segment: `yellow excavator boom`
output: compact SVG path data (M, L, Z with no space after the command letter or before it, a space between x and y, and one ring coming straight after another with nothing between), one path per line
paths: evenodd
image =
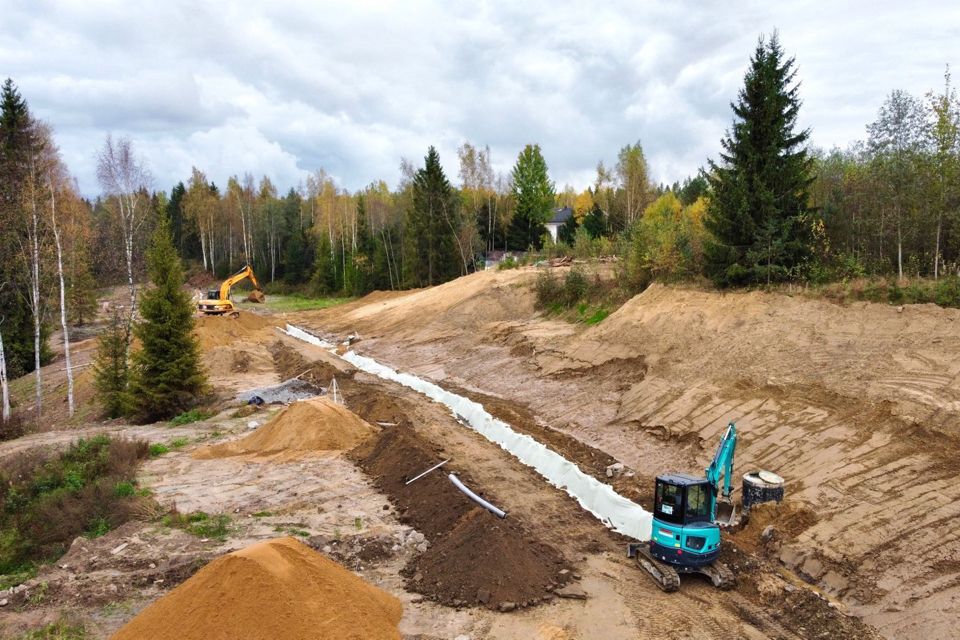
M235 308L229 297L232 286L245 279L249 278L255 289L255 293L251 293L251 300L257 302L263 302L262 289L251 267L247 264L243 269L226 279L220 286L219 290L210 290L208 298L198 301L198 310L202 313L210 315L218 315L226 313L237 314Z

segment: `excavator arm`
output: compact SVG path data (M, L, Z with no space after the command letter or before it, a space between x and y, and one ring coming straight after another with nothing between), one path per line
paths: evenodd
M220 288L219 297L220 301L229 299L229 294L233 285L245 279L249 278L254 287L258 291L262 291L261 287L259 284L251 267L247 265L237 273L223 281Z
M735 423L730 422L722 438L712 461L705 471L706 478L712 487L714 500L713 508L714 514L714 519L728 522L734 518L731 499L732 489L732 480L734 457L737 441L737 433ZM729 509L723 509L724 513L718 513L718 502Z

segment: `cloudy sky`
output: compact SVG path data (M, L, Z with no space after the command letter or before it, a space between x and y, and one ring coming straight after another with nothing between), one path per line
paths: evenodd
M942 86L945 63L960 67L960 1L797 2L793 1L531 2L263 2L257 3L0 0L0 74L12 77L36 115L52 123L65 160L87 195L96 195L95 155L107 133L129 136L150 167L156 188L167 189L197 166L221 186L231 174L267 175L282 189L297 185L308 173L323 168L349 190L379 178L396 185L401 156L420 163L428 145L437 145L449 176L457 181L456 149L463 141L490 145L495 166L506 173L525 143L540 143L557 186L590 184L598 159L612 165L619 147L640 139L655 180L682 180L714 156L731 118L730 109L758 35L778 29L784 49L797 58L802 89L801 125L812 127L814 144L827 148L860 139L886 94L897 87L918 95Z

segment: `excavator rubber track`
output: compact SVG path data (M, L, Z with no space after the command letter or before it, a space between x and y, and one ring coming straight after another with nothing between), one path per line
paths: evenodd
M698 572L706 576L710 579L714 586L722 590L728 590L734 586L735 582L735 577L732 571L724 564L715 561L713 564L698 568Z
M680 586L680 578L678 573L674 567L668 564L656 560L650 553L646 545L636 545L631 548L631 550L641 568L651 577L660 589L666 592L674 592L678 590Z

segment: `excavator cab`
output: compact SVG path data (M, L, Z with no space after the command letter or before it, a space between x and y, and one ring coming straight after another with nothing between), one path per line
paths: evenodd
M699 478L681 473L674 473L656 477L656 482L653 525L650 546L651 554L658 559L675 565L690 566L700 566L711 563L719 556L720 540L720 530L712 521L711 506L711 487L706 478Z
M721 541L720 525L729 524L732 514L732 490L731 480L737 437L735 424L731 422L725 431L715 455L704 476L695 476L682 473L670 473L656 477L654 504L650 542L632 542L627 545L627 556L633 557L664 591L670 592L678 589L680 585L679 574L699 573L709 578L714 585L722 589L729 589L734 583L734 576L728 568L718 561Z

